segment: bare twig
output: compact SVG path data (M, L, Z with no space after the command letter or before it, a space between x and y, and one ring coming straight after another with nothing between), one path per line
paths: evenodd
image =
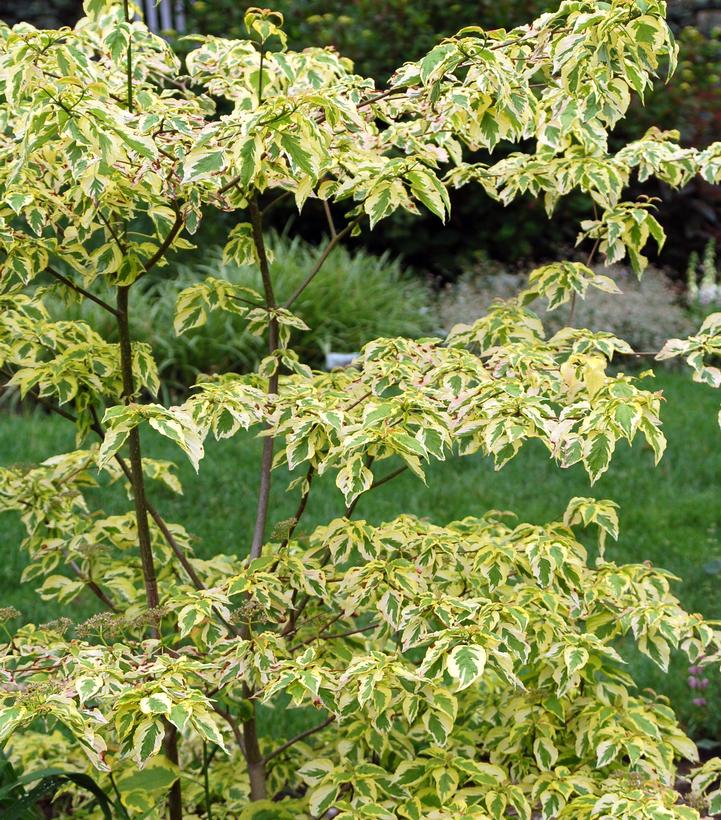
M270 495L274 440L272 435L264 436L261 463L261 472L256 517L250 552L251 559L260 557L264 541ZM256 198L252 198L249 206L252 230L263 284L266 307L270 311L277 307L263 235L262 217ZM268 347L270 355L274 355L278 347L279 329L277 318L272 314L269 323L269 334ZM278 373L277 368L268 381L268 394L276 394L278 387Z
M320 634L317 639L327 640L331 640L350 636L367 632L377 628L381 624L378 622L374 622L364 627L356 628L337 633L329 634Z
M110 222L105 216L99 208L97 213L103 223L104 223L122 254L126 254L126 247L124 242L122 241Z
M302 642L299 646L304 646L319 640L330 640L347 637L367 632L377 628L381 624L378 622L374 622L364 627L357 627L336 633L328 633L322 632ZM337 617L333 622L340 620Z
M333 239L337 236L337 232L331 210L327 200L323 199L323 205L324 211L329 229L330 234L332 239Z
M291 601L292 610L288 622L281 633L281 637L286 637L293 634L298 631L297 623L298 619L306 607L310 600L310 596L306 593L298 606L295 606L296 602L298 590L296 589L293 593Z
M175 220L173 225L169 230L165 238L154 254L144 263L144 274L149 272L165 255L173 241L182 228L184 223L183 217L180 208L176 203L174 207L175 213Z
M317 633L312 636L289 647L288 651L291 655L297 650L319 639L324 632L344 617L344 612L340 611L330 619L322 626L320 628ZM287 634L290 634L298 630L294 630ZM304 601L305 604L308 601Z
M573 327L573 323L577 300L577 295L575 291L572 294L570 304L569 314L567 323L569 327ZM597 238L594 243L588 255L585 266L590 267L594 259L600 245L600 238ZM598 216L596 207L594 203L594 215Z
M281 549L287 546L294 533L297 526L306 509L309 497L312 487L312 481L315 474L315 467L311 464L308 468L306 475L306 488L301 495L298 507L290 525L288 532L281 545Z
M242 753L245 757L245 746L240 728L237 722L229 712L214 704L213 710L227 722Z
M374 481L368 491L375 489L394 479L409 469L407 465L402 465L388 474Z
M305 278L298 286L294 292L284 305L285 309L290 309L295 302L318 273L332 251L336 246L345 236L349 234L358 222L360 217L351 222L339 232L334 235L326 245L313 268Z
M407 89L401 88L391 88L365 99L358 103L357 108L361 108L380 102L381 100L395 96L405 96L407 92Z
M372 391L368 391L347 407L343 409L345 413L353 409L359 405L364 401L369 398L373 395Z
M101 602L113 613L117 611L115 606L113 603L99 585L88 576L84 574L76 562L71 560L70 565L77 577L84 581L86 585Z
M286 751L288 748L322 730L331 724L335 720L335 716L332 715L320 724L304 731L300 733L272 751L264 757L263 761L265 765L271 760Z
M50 275L65 285L101 307L108 312L118 317L118 313L116 308L93 294L89 291L75 283L67 277L52 268L48 268L47 271Z
M273 208L278 204L287 198L293 195L293 191L287 190L277 196L266 205L262 210L262 215L265 216Z

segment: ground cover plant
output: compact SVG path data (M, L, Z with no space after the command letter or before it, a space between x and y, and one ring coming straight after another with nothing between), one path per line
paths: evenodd
M540 442L560 468L581 465L593 482L606 472L619 442L643 440L658 461L667 445L660 421L661 395L639 375L626 375L612 359L637 358L623 339L573 326L574 304L590 290L614 291L613 281L589 267L596 255L644 271L646 242L665 239L650 202L622 199L632 173L680 186L697 174L714 183L721 174L721 145L693 151L656 130L610 155L607 134L675 49L662 1L568 1L524 28L486 32L472 26L397 71L382 91L331 50L288 51L277 13L249 8L246 40L201 39L187 59L187 77L167 45L134 19L128 3L86 0L86 16L74 30L1 29L0 76L3 92L0 357L12 384L76 426L77 449L0 473L3 507L22 514L30 563L24 574L45 597L69 606L85 591L97 597L99 612L87 619L23 624L7 610L7 640L2 647L0 733L8 758L0 798L5 815L20 816L39 802L59 816L446 818L558 817L691 818L719 809L721 760L711 760L691 774L684 803L674 788L678 760L695 761L697 752L664 699L637 689L622 656L637 651L665 670L677 649L698 669L719 664L719 634L714 625L682 609L663 570L641 562L620 566L607 558L606 540L619 534L616 504L583 495L563 500L564 513L550 523L530 524L495 510L432 522L406 513L377 523L356 514L359 501L408 471L422 482L429 462L484 453L501 469L528 441ZM560 197L578 188L595 202L596 217L581 224L580 241L589 243L589 263L562 262L534 270L522 292L441 339L380 338L365 345L353 369L313 373L290 346L291 332L306 326L292 310L338 242L398 210L448 216L451 188L478 183L491 197L541 196L550 212ZM191 333L219 309L242 317L268 345L255 374L211 374L179 405L153 401L161 388L152 348L131 338L130 293L145 276L163 271L170 251L189 248L203 213L211 207L238 214L224 251L229 260L258 267L259 290L210 276L179 293L174 324L177 334ZM190 533L155 504L154 483L180 490L170 463L143 454L148 428L176 443L201 476L189 491L202 496L204 444L252 428L261 437L257 493L237 490L237 504L254 506L252 532L232 532L222 553L194 558ZM293 197L298 208L323 208L330 241L290 297L277 299L263 217L280 197ZM684 357L698 380L718 387L721 315L712 313L693 337L668 340L658 358ZM50 289L93 302L116 319L118 343L103 339L84 322L50 318L43 302ZM316 486L330 479L343 501L343 513L310 529L303 518ZM267 711L291 705L318 715L307 730L280 739L268 736ZM293 472L294 513L281 520L271 502L273 467ZM534 146L490 165L465 161L465 151L493 150L501 140ZM549 338L531 305L568 309L568 326ZM128 489L129 510L110 514L101 508L101 490L114 482ZM579 539L586 527L597 533L592 555ZM99 281L112 288L113 300L100 296Z

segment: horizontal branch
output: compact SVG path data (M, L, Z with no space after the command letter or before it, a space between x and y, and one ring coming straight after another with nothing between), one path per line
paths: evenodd
M374 622L364 627L356 628L337 633L331 633L321 634L317 636L317 639L329 640L347 637L367 632L377 628L381 624L378 622Z
M364 496L369 492L389 482L404 473L409 469L407 465L403 465L379 479L375 479L367 490L356 497L350 505L346 509L344 514L346 518L350 518L355 510L357 505Z
M263 758L263 764L265 765L271 760L281 754L289 748L299 742L322 730L331 724L335 720L335 716L331 716L318 725L302 732L297 735L272 751Z
M372 490L385 484L408 470L408 465L404 464L381 478L374 480L369 489Z
M407 92L407 89L399 88L391 88L376 94L375 96L369 97L357 104L357 108L362 108L376 103L384 99L394 96L405 96Z

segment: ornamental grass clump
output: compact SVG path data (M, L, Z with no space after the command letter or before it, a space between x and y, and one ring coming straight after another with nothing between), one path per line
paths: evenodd
M673 134L654 131L611 155L606 134L650 84L661 62L675 64L675 48L660 0L570 1L523 28L487 32L472 26L398 69L387 88L378 89L331 49L286 50L280 15L256 8L246 12L247 39L198 38L184 72L166 43L149 32L128 2L85 0L86 17L72 30L38 31L27 25L0 28L1 121L0 360L9 383L76 426L77 448L37 464L0 470L0 498L25 523L26 581L67 607L67 617L50 624L24 623L9 611L0 656L0 736L6 760L0 807L11 818L35 807L59 817L404 818L692 818L719 810L721 761L714 759L690 774L685 803L674 788L680 762L698 758L665 699L635 686L623 656L638 651L666 670L673 650L701 670L720 661L716 626L680 608L667 573L644 562L619 567L612 559L620 519L615 504L589 496L562 500L563 519L533 526L504 512L470 509L462 520L434 522L403 514L381 523L373 515L373 490L406 470L423 480L430 460L491 456L500 470L528 441L539 440L561 469L580 462L592 482L605 472L621 442L644 441L657 460L663 456L662 397L644 375L626 375L623 361L636 359L627 341L573 325L574 305L591 291L615 292L614 281L591 266L596 255L644 271L646 243L665 239L650 202L622 198L632 174L680 187L698 173L711 183L721 178L721 145L699 151L681 148ZM296 310L336 245L401 209L448 217L451 188L474 183L504 202L526 193L543 197L550 211L561 196L580 188L596 206L578 238L589 246L588 263L558 262L533 271L522 291L441 338L380 337L364 346L352 369L312 371L290 343L308 328ZM224 249L226 259L259 272L255 287L209 274L179 291L173 325L182 337L221 311L239 318L265 345L254 373L208 373L179 405L153 400L163 390L152 345L132 338L132 294L149 275L169 274L168 252L191 249L197 225L212 207L238 214ZM255 507L253 532L238 532L221 555L198 561L183 522L168 521L157 499L157 482L180 491L171 463L143 455L148 428L172 440L199 472L190 492L203 495L204 442L251 429L262 437L256 489L237 493L237 503ZM330 239L289 294L275 282L264 215L279 197L291 195L299 208L323 209ZM692 337L668 340L659 357L684 356L698 380L718 386L721 316L715 314ZM108 340L84 322L49 316L45 300L54 293L92 302L114 321L116 337ZM320 481L337 485L338 516L310 531L303 515ZM269 502L274 466L292 470L296 514L279 522ZM531 147L489 165L463 159L502 141ZM100 506L104 486L119 482L128 490L128 511L109 516ZM549 337L535 310L538 304L566 312L568 326ZM96 597L97 615L75 624L72 604L81 595ZM300 707L305 725L291 730L285 712Z
M312 330L294 333L291 341L302 362L317 368L324 366L327 352L353 352L380 335L419 337L435 329L429 289L408 274L398 261L385 256L377 257L363 251L352 252L339 244L325 261L312 287L298 298L295 311ZM255 369L267 350L265 340L249 331L243 317L226 312L211 312L203 325L178 337L173 327L178 292L211 276L240 286L261 287L259 270L252 265L239 265L223 258L223 246L207 248L187 261L172 260L157 276L149 276L130 292L130 329L134 340L150 344L157 363L164 401L183 395L202 373L228 372L247 373ZM270 234L267 245L272 256L271 270L279 295L286 298L292 294L322 251L300 239ZM94 301L69 302L62 294L48 294L44 301L52 318L85 321L104 338L118 339L115 318ZM112 286L97 286L96 293L106 299L112 298Z

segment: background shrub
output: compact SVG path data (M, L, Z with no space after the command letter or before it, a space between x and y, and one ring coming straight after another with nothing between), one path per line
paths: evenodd
M681 303L679 289L661 270L648 268L641 281L627 268L620 266L605 268L598 266L598 272L612 277L623 293L622 297L590 289L585 300L577 300L572 324L596 331L608 331L629 342L636 351L658 351L669 337L685 337L693 332L694 325ZM496 299L506 299L518 293L526 284L526 273L508 271L497 264L487 262L463 275L455 284L447 286L438 296L437 305L440 322L449 330L454 324L471 322L486 312L488 306ZM555 333L567 324L568 310L561 309L551 312L538 311L549 334Z
M472 3L440 0L360 0L350 3L346 0L276 0L271 6L284 14L286 31L291 50L311 45L333 45L339 52L353 60L358 72L384 81L403 61L417 59L431 49L443 37L471 24L486 28L511 27L526 23L545 11L558 6L554 0L476 0ZM243 36L242 18L245 6L233 0L197 0L188 9L190 30L232 37Z
M340 245L331 253L322 270L294 304L294 310L312 330L293 338L293 345L302 360L316 367L322 366L327 351L352 352L378 336L420 336L434 328L430 290L407 273L399 261L387 255L376 257L362 250L353 252ZM206 325L179 337L172 332L177 293L210 275L258 290L263 288L257 268L224 263L221 247L211 247L150 277L131 292L131 327L133 338L152 344L162 378L177 391L193 383L200 372L251 372L266 353L263 340L249 334L244 319L221 311L211 312ZM272 270L277 298L281 301L290 296L312 267L319 252L317 248L300 240L276 235L269 241L274 257ZM47 301L54 318L84 319L107 339L115 340L117 331L113 317L91 302L69 306L57 296ZM111 298L98 287L98 296Z

